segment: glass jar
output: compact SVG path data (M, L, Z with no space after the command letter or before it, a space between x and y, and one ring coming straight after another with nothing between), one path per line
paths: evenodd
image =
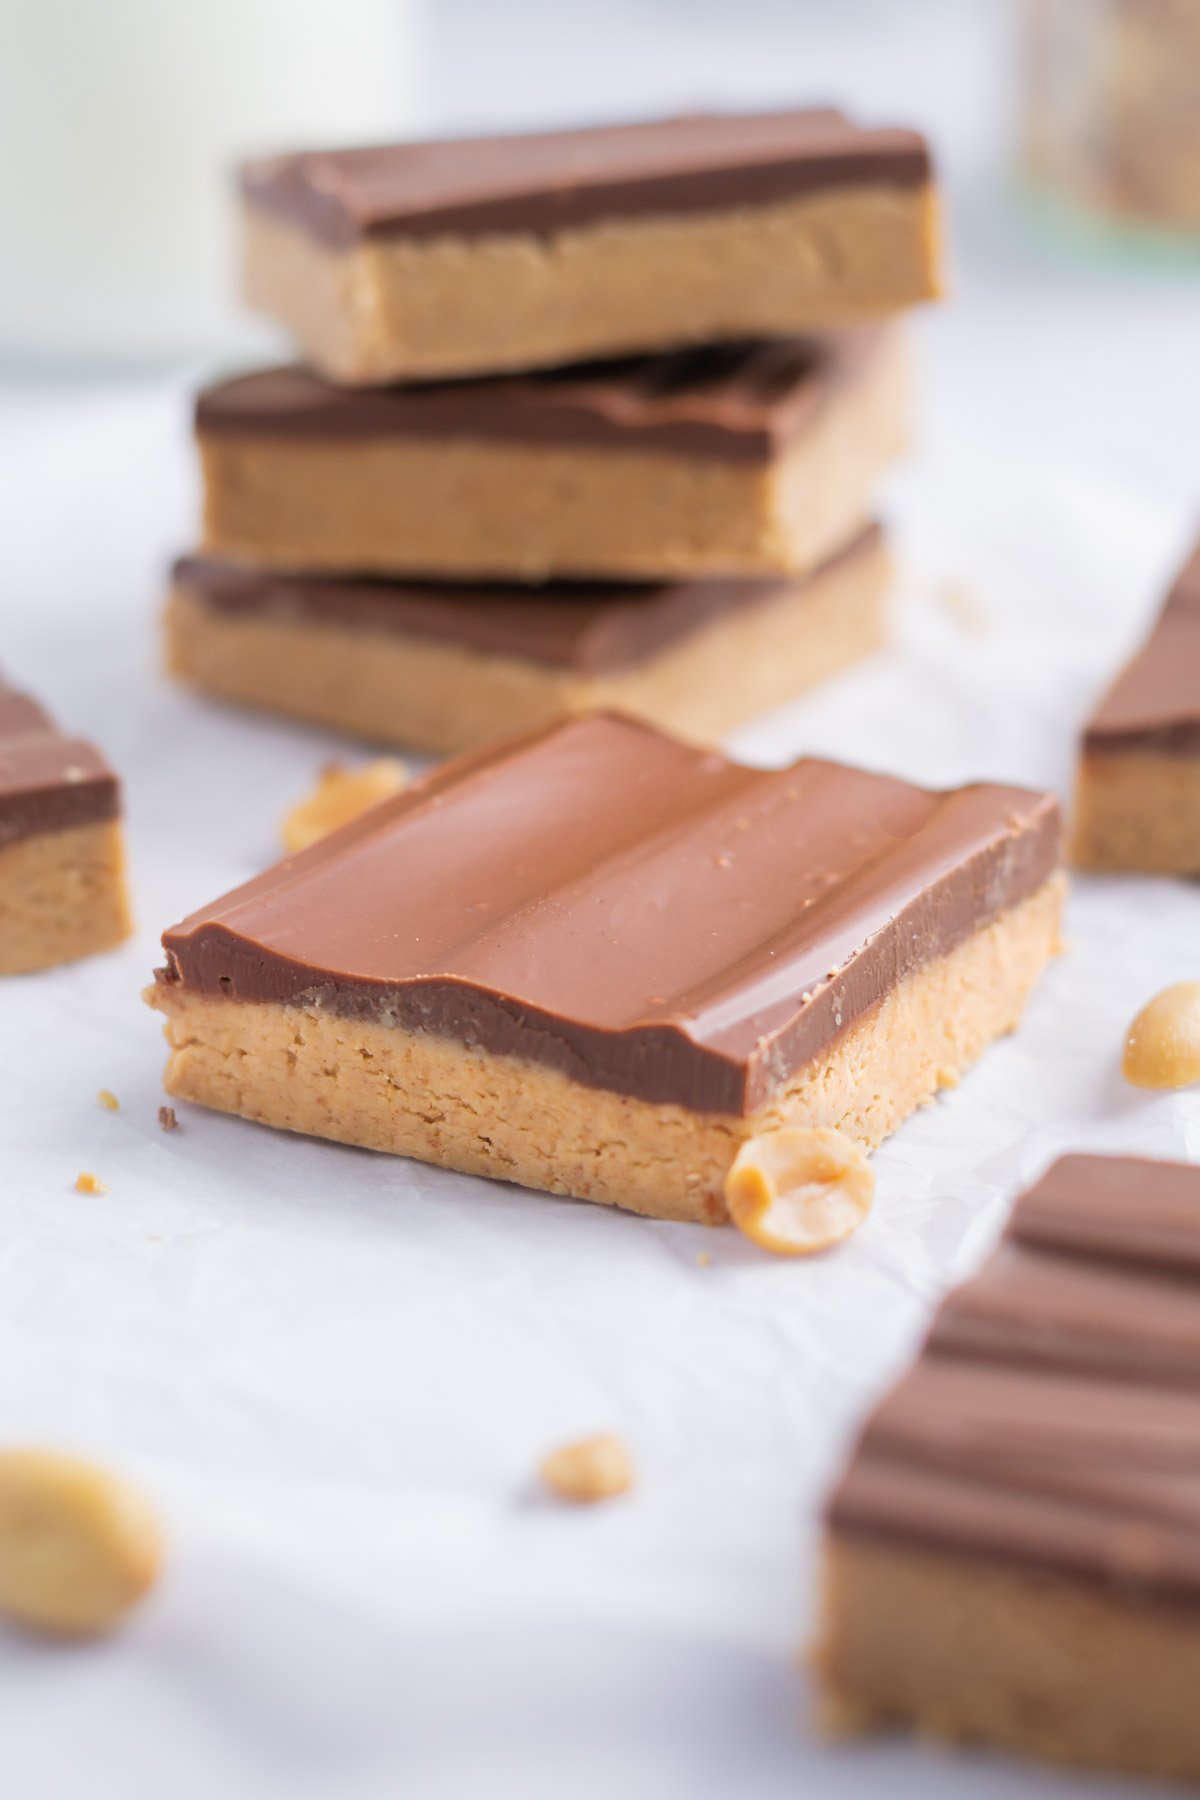
M1028 175L1040 185L1109 216L1200 235L1200 0L1024 0L1023 162Z

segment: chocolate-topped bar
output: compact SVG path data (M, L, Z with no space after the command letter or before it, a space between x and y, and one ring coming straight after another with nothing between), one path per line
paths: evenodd
M1122 1157L1064 1157L1018 1202L1005 1235L981 1272L944 1302L914 1368L873 1412L829 1505L825 1608L819 1666L835 1709L854 1722L909 1722L944 1736L992 1741L1052 1758L1198 1779L1200 1769L1200 1377L1200 1168Z
M1200 875L1200 546L1176 580L1147 641L1113 683L1085 728L1078 780L1073 855L1083 868Z
M940 287L938 217L928 148L915 131L861 128L833 108L774 113L698 115L599 128L288 154L249 163L242 172L247 298L292 329L310 361L337 382L368 383L536 367L720 338L791 334L885 314L936 296Z
M118 943L129 931L119 816L120 802L117 779L99 752L86 741L63 734L36 700L7 686L0 677L0 974L27 972L71 960Z
M1056 945L1061 889L1058 811L1050 796L986 784L941 793L812 758L777 772L750 769L614 714L563 722L455 762L165 933L167 964L149 998L167 1017L169 1092L262 1121L668 1217L722 1219L724 1177L742 1139L777 1124L833 1125L873 1145L1019 1019L1027 994Z
M361 392L340 388L297 366L261 371L221 383L200 394L195 418L206 484L205 549L208 553L267 566L326 571L508 579L677 577L805 571L841 547L868 517L874 483L906 441L909 384L903 342L891 330L865 328L825 338L727 345L527 376Z
M370 739L435 752L459 751L559 717L613 705L694 739L713 740L865 654L880 643L890 562L881 529L872 525L810 575L640 584L554 583L542 588L326 577L256 569L203 557L184 557L175 566L166 617L168 663L175 675L209 693L314 721Z

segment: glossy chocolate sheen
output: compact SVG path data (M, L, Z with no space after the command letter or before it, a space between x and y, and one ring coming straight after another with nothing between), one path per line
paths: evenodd
M346 248L369 236L417 238L516 233L547 235L607 219L715 211L772 204L810 193L845 187L915 187L930 180L930 158L923 138L909 130L860 128L831 108L767 114L687 116L648 123L523 135L435 141L287 155L251 162L241 172L242 193L252 205L288 221L331 247Z
M1200 756L1200 546L1177 579L1148 640L1112 685L1085 729L1085 752L1143 751Z
M381 437L461 438L574 445L625 451L663 450L726 460L764 461L808 429L831 398L849 383L868 377L889 342L889 328L866 327L821 337L718 345L511 376L404 387L351 389L329 383L299 365L262 370L220 383L199 394L195 423L201 437L235 433L267 439L329 438L353 441Z
M614 714L565 721L449 764L307 851L286 861L165 933L168 983L251 1002L312 1003L544 1064L588 1085L701 1111L750 1113L911 972L945 953L1042 884L1060 860L1058 811L1051 796L987 784L937 794L882 776L810 758L778 772L748 768Z
M828 1513L834 1530L1042 1567L1129 1588L1200 1600L1200 1169L1133 1158L1065 1157L1018 1203L1007 1231L981 1273L944 1302L915 1367L884 1400L869 1421Z
M721 579L654 584L552 583L541 588L365 579L339 580L310 575L259 571L215 559L191 556L177 561L172 575L176 589L212 610L237 617L254 616L443 641L551 667L592 674L634 666L721 618L787 594L797 596L827 575L872 555L882 542L881 528L874 524L810 576L772 579Z
M0 848L25 838L117 817L120 808L117 779L97 751L89 743L63 735L37 702L0 682Z

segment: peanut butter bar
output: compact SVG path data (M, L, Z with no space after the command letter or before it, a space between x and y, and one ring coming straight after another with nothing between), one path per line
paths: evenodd
M167 962L147 998L167 1019L169 1094L271 1124L668 1218L723 1221L725 1176L742 1141L775 1125L831 1125L873 1146L1019 1020L1027 995L1056 946L1062 890L1058 812L1051 796L987 784L937 794L885 777L811 758L776 772L747 768L618 715L595 713L459 759L166 932Z
M1070 1155L1019 1201L1000 1245L979 1275L945 1301L915 1366L871 1416L828 1507L823 1618L817 1659L835 1725L910 1724L937 1736L994 1743L1051 1760L1200 1779L1200 1233L1200 1168L1126 1158Z
M881 529L872 525L809 576L671 582L645 585L552 584L541 589L336 578L266 572L205 558L185 558L176 565L166 617L168 663L176 675L205 692L327 725L368 739L438 753L460 751L562 716L613 706L695 739L712 740L874 649L880 643L890 563Z
M36 701L0 683L0 975L35 971L113 947L130 932L117 778L91 744L63 735Z
M242 171L246 297L292 330L310 362L334 381L356 384L498 372L734 337L787 335L892 313L940 292L939 218L928 150L916 132L862 129L831 109L768 114L688 117L608 128L287 155L250 164Z
M1200 546L1176 581L1147 642L1114 682L1085 729L1077 785L1072 860L1087 869L1200 876Z
M413 388L355 391L331 386L299 366L268 370L222 383L198 398L197 431L205 481L205 552L276 569L541 581L550 577L648 579L806 572L845 544L868 516L878 478L905 446L909 411L907 359L896 329L866 328L834 337L717 347L537 375Z

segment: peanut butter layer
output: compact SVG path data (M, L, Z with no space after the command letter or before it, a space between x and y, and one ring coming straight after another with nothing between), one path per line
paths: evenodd
M165 621L167 660L173 674L207 693L309 720L371 740L440 753L460 751L576 713L615 707L696 741L711 741L877 649L883 639L891 560L881 532L874 526L809 576L765 580L598 587L558 584L541 589L329 580L241 569L236 565L189 557L177 565Z
M0 847L42 833L65 830L115 818L120 808L117 778L95 748L82 740L64 735L35 700L6 687L0 679Z
M910 409L904 342L892 331L863 330L826 339L746 344L530 376L400 389L354 391L332 386L299 367L264 371L210 388L198 401L197 430L205 477L205 550L212 554L275 568L535 580L551 577L665 578L805 571L844 545L866 516L875 483L905 444Z
M692 117L637 126L283 156L251 164L243 172L246 297L288 325L311 362L334 380L353 383L422 379L543 366L751 334L781 335L890 314L940 291L940 231L928 152L914 132L864 130L828 110L766 115Z
M820 1665L837 1707L864 1718L907 1718L947 1733L977 1735L1069 1759L1192 1774L1200 1773L1200 1736L1194 1726L1194 1680L1200 1660L1200 1169L1131 1158L1068 1156L1019 1201L1003 1239L980 1273L944 1302L914 1368L875 1409L829 1504L830 1565ZM1030 1653L1035 1626L1054 1657ZM865 1604L868 1574L877 1603ZM1140 1695L1142 1676L1158 1698Z
M779 771L757 771L690 747L617 714L571 720L448 765L334 835L167 931L166 988L283 1005L315 1004L344 1016L370 1018L561 1070L578 1083L698 1110L747 1115L912 971L941 956L1046 884L1060 862L1058 811L1051 796L987 784L940 793L813 758Z
M1145 644L1116 678L1085 727L1077 785L1072 851L1074 861L1083 868L1186 875L1200 873L1200 547L1178 577Z

